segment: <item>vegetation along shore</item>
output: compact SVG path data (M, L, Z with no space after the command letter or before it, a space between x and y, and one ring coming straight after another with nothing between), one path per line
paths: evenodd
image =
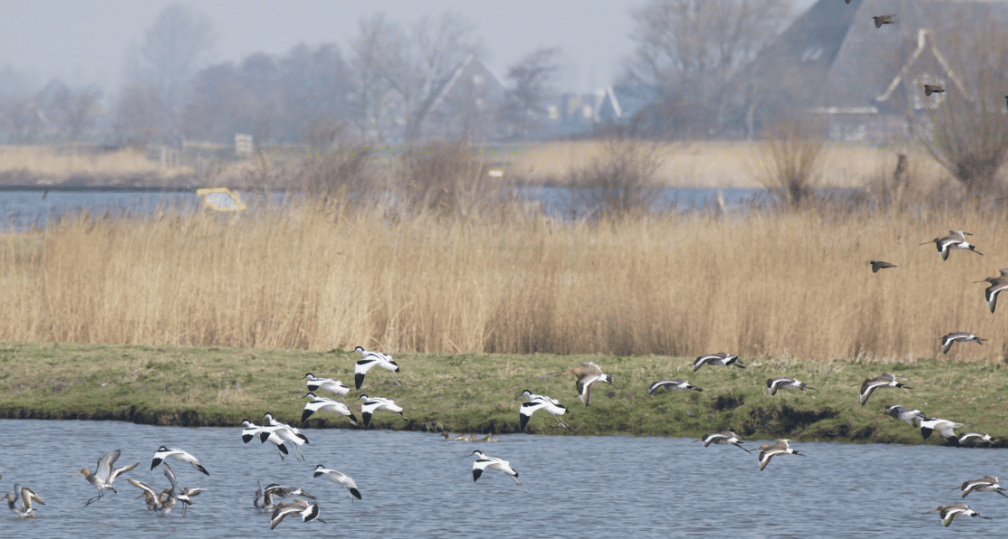
M514 399L525 389L557 398L569 411L562 417L568 429L543 411L531 416L526 433L562 435L619 435L695 437L730 428L745 439L787 439L866 443L948 444L938 433L924 440L920 430L885 414L885 406L897 403L932 416L968 424L998 439L992 447L1006 447L1005 417L1008 382L1004 363L925 360L889 364L864 361L822 361L791 358L743 358L746 367L704 366L694 373L692 357L528 354L397 354L399 386L385 370L372 369L360 390L353 390L353 365L361 356L352 350L306 351L212 347L144 346L0 342L0 416L13 418L115 420L160 425L239 427L243 418L258 422L267 411L282 421L308 428L355 428L342 415L320 412L300 423L306 392L305 374L341 379L352 389L345 399L359 419L359 394L392 398L404 409L405 420L392 413L375 412L370 428L424 430L436 421L451 433L513 433L519 430L519 408L525 397ZM587 407L578 398L573 370L592 360L614 378L613 385L597 384ZM905 377L909 389L879 388L863 407L858 398L862 381L888 371ZM767 378L792 375L815 389L778 391L773 397L767 389ZM652 382L673 378L686 379L704 391L647 391Z

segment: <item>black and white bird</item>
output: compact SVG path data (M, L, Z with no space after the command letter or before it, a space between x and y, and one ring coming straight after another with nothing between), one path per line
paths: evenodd
M722 431L722 432L706 434L699 439L704 443L704 447L708 447L712 443L722 445L732 444L748 453L752 452L741 445L744 441L739 438L732 430Z
M282 460L289 452L282 439L273 431L264 431L264 427L258 426L248 420L243 420L243 424L244 428L242 432L242 439L244 443L250 442L253 438L260 437L263 432L267 433L265 438L273 444ZM267 440L262 440L263 443Z
M999 276L994 277L990 277L980 281L975 281L974 283L986 282L990 284L985 290L985 299L991 312L994 313L998 295L1003 291L1008 288L1008 268L1002 268L999 272Z
M897 388L912 389L912 388L902 383L898 382L898 379L905 379L907 378L890 373L884 373L877 377L871 378L864 381L861 387L860 394L860 402L863 407L874 391L879 388L893 387Z
M308 391L313 393L320 390L329 392L341 397L347 395L351 389L338 380L328 378L317 378L311 373L307 373L305 377Z
M85 468L73 475L84 475L87 481L94 485L98 490L98 496L90 499L86 502L85 507L100 499L104 491L109 490L116 494L117 492L112 486L114 482L121 474L131 470L136 467L139 463L134 463L130 465L118 468L114 468L114 464L121 454L121 450L117 450L107 453L100 458L94 473Z
M188 463L198 470L206 475L210 475L208 471L199 463L198 459L189 453L183 450L175 448L170 449L162 445L155 454L151 466L151 471L165 459L170 458L182 462Z
M649 395L658 389L663 388L668 391L687 390L694 390L700 392L704 390L685 380L675 379L671 379L669 380L663 380L652 383L649 387L648 391Z
M958 444L962 446L973 447L984 445L988 445L1000 442L1000 440L994 439L988 434L980 431L968 431L959 436Z
M357 426L357 418L345 403L322 397L318 397L313 393L309 392L304 396L313 399L304 405L301 421L303 423L316 412L323 411L327 411L337 413L346 417L352 425Z
M795 449L790 448L788 439L778 439L772 444L768 444L760 446L761 451L759 457L760 471L764 470L772 458L777 455L788 454L806 456Z
M970 425L964 425L964 424L943 419L936 418L920 419L913 419L915 426L920 427L923 439L929 438L933 431L938 431L951 445L959 445L959 439L953 430L960 428L970 427Z
M1008 498L1008 494L1005 494L1003 487L999 485L998 477L988 475L980 479L970 480L957 487L953 487L961 490L961 497L964 498L971 492L975 491L980 492L996 492Z
M380 397L370 397L366 394L362 394L359 399L364 401L361 406L361 413L363 420L364 426L368 428L372 415L379 410L386 410L398 414L404 421L406 419L403 414L403 408L397 405L392 399Z
M775 395L778 390L801 389L799 390L812 389L816 388L807 385L793 377L778 377L778 378L767 379L767 386L769 389L771 395Z
M576 388L582 401L585 406L589 405L591 389L594 384L598 382L613 384L614 378L610 375L602 373L601 369L597 363L594 362L582 363L583 368L576 382Z
M974 341L981 345L987 339L980 338L973 334L968 332L956 332L950 333L942 337L942 341L941 345L943 354L947 354L954 342L965 342Z
M287 424L277 421L269 412L263 416L269 421L269 426L264 426L260 428L260 439L263 444L274 435L285 442L292 442L292 448L294 449L296 460L304 460L299 448L302 445L309 444L307 437L298 429Z
M886 406L885 413L895 418L905 422L913 426L916 426L914 422L915 419L925 420L930 418L917 409L910 409L900 405L890 405Z
M354 351L362 353L362 359L357 361L354 368L356 389L360 389L364 381L366 373L374 366L378 366L390 372L397 385L399 382L394 373L400 370L399 366L389 355L373 351L366 351L362 346L357 346Z
M956 249L968 250L980 255L984 254L976 250L976 247L967 242L965 236L971 234L967 232L956 230L950 230L948 236L936 238L930 241L919 244L924 245L934 242L938 251L943 260L947 260L951 250Z
M516 484L521 485L521 482L517 479L518 473L513 469L508 461L498 458L485 455L479 450L474 450L469 456L476 455L478 460L474 461L472 471L474 482L481 476L484 470L489 469L498 470L508 475Z
M6 493L4 497L0 499L6 499L10 510L17 514L20 519L33 517L36 510L33 504L36 502L41 505L45 505L44 501L28 487L22 487L16 484L14 487L14 494ZM20 498L21 506L17 508L16 503Z
M358 499L362 499L361 494L354 480L349 476L337 470L325 468L321 463L315 469L313 477L317 478L321 476L325 476L333 482L341 485L345 487L352 501L354 497Z
M325 523L325 520L318 518L319 512L317 503L310 503L306 500L302 499L297 499L293 501L281 503L276 505L271 516L270 528L273 529L289 515L296 514L300 515L303 522L308 522L312 520L316 520Z
M958 517L963 516L975 517L979 516L986 519L990 519L990 517L983 516L971 509L963 503L956 503L948 505L942 505L924 514L939 512L943 524L947 527L951 524L952 520Z
M558 416L564 415L568 410L557 401L549 397L539 396L540 398L531 399L521 405L519 413L520 425L520 430L524 430L534 412L540 410L544 410L553 415L558 420L559 426L567 428L567 424L560 420Z
M720 352L722 353L703 355L695 359L693 366L693 371L695 372L705 365L720 365L727 366L734 365L741 368L745 368L745 365L739 362L739 357L728 353Z
M559 405L560 403L557 399L544 395L536 394L527 389L526 388L523 392L516 396L514 400L517 400L523 396L528 396L529 401L538 400L546 400L554 404Z
M176 502L181 502L183 509L183 517L186 513L186 507L191 504L190 496L186 489L182 487L172 470L170 468L167 462L163 462L162 467L165 475L170 482L171 488L168 494L168 499L161 502L164 509L164 513L169 514Z

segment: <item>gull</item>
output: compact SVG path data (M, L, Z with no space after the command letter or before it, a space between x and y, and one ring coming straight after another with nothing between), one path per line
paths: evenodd
M302 517L302 521L306 522L317 519L321 522L325 523L324 519L318 518L319 511L317 503L310 503L303 499L298 499L291 502L282 503L277 505L272 513L270 527L272 530L288 515L296 513Z
M370 397L366 394L362 394L359 399L365 401L361 406L361 412L363 419L364 426L368 427L372 416L375 411L384 409L399 414L404 421L403 409L399 406L391 399L380 397Z
M923 89L926 96L930 96L933 93L943 93L946 91L944 86L935 84L924 84Z
M942 350L943 354L947 354L954 342L965 342L974 341L981 345L986 339L980 338L973 334L968 332L953 332L942 337Z
M306 436L301 433L299 429L275 420L270 413L266 413L264 416L271 425L261 427L259 436L262 444L271 438L274 434L285 442L290 441L294 443L295 457L299 460L304 460L299 448L299 446L310 443Z
M607 374L603 374L597 363L593 362L590 362L581 364L585 367L582 371L576 383L576 388L582 401L585 406L589 406L591 388L597 382L602 382L612 384L614 380L612 376Z
M266 432L267 438L273 444L283 462L284 456L289 453L283 439L278 436L274 431L264 431L264 427L258 426L248 420L243 420L241 424L245 427L242 432L242 439L244 443L247 443L256 437L260 437L263 432Z
M700 368L706 364L713 365L725 365L723 366L735 365L741 368L745 368L745 365L741 364L737 356L722 352L720 353L703 355L695 359L693 366L693 371L696 372Z
M98 489L98 496L90 499L86 502L85 507L101 498L103 491L110 490L114 493L118 493L112 485L117 477L123 473L132 470L138 463L119 468L114 468L114 464L121 454L121 450L117 449L104 455L99 459L96 470L93 474L86 468L74 474L74 476L83 474L88 481Z
M876 28L880 28L886 24L895 24L894 17L897 15L893 14L887 14L885 15L872 16Z
M333 482L344 486L352 500L355 496L358 500L362 498L356 484L352 478L341 472L333 469L327 469L321 463L315 469L313 477L325 476Z
M26 518L33 517L36 509L33 505L33 501L45 506L44 501L28 487L20 487L17 483L14 487L14 494L8 493L2 498L7 500L9 509L17 514L21 518ZM19 498L22 504L20 508L15 505Z
M869 262L872 267L873 273L876 273L881 269L893 268L898 267L890 263L883 261L877 260L873 260Z
M183 488L170 468L167 462L163 462L162 467L165 475L169 480L171 484L170 490L166 489L167 493L167 502L162 502L165 514L169 514L172 508L176 502L182 502L183 514L185 516L187 506L192 504L187 489Z
M398 364L388 355L378 352L364 350L362 346L357 346L354 350L362 354L363 358L357 361L354 368L356 389L360 390L366 374L373 366L377 365L390 372L397 384L400 384L394 373L400 370Z
M941 505L925 514L939 512L943 524L947 527L949 526L954 518L961 516L966 516L975 517L979 516L986 519L990 519L990 517L983 516L961 503L955 503L948 505Z
M990 444L997 443L1001 440L993 439L989 434L979 431L972 431L970 432L966 432L961 435L958 440L959 445L968 446L977 446L983 444Z
M307 379L306 383L308 391L313 392L320 390L327 391L342 397L348 394L350 389L339 380L335 380L330 378L317 378L311 373L307 373L305 377Z
M898 405L891 405L886 407L885 413L895 418L914 426L914 420L917 419L924 420L929 419L926 415L916 409L911 409Z
M128 480L130 484L142 490L145 497L146 508L151 511L160 511L163 507L158 494L150 487L144 483L130 477Z
M924 245L934 242L943 260L947 260L951 249L967 249L977 254L982 255L983 253L975 250L975 246L968 243L965 238L966 235L972 235L970 233L958 230L949 230L950 234L944 237L936 238L930 241L919 244Z
M151 466L151 471L165 459L170 458L183 462L191 464L193 467L206 475L210 475L208 471L199 463L198 459L189 453L183 450L175 448L169 449L162 445L155 454Z
M657 381L650 385L648 391L649 395L660 388L664 388L668 391L683 390L687 390L691 389L700 392L704 391L702 389L685 380L675 379L665 380Z
M706 434L699 439L704 443L704 447L708 447L712 443L722 445L731 444L751 454L751 451L741 445L743 442L733 431L728 430L717 433Z
M567 424L560 420L558 416L563 415L567 412L567 408L560 404L554 399L547 397L539 399L532 399L522 404L520 408L520 431L524 430L533 413L541 409L548 412L558 419L559 426L567 428ZM490 441L489 439L483 441Z
M963 499L972 491L985 492L996 492L1008 498L1008 494L1004 494L1004 489L999 484L998 477L987 475L980 479L970 480L957 487L952 487L953 489L957 488L961 490Z
M987 282L991 285L985 289L985 299L992 314L995 310L997 297L999 293L1008 288L1008 268L1003 268L999 271L1000 275L996 277L989 277L983 280L974 282L974 283Z
M468 456L476 455L478 458L473 463L472 471L474 482L481 476L484 470L489 469L494 469L506 473L516 484L521 485L517 478L519 474L510 466L509 462L499 458L487 456L479 450L475 450Z
M937 431L948 441L954 445L958 445L958 436L954 433L954 429L961 428L970 427L970 425L965 425L960 423L938 418L918 419L913 420L915 426L920 427L923 439L928 439L933 431Z
M913 389L901 383L897 382L897 378L905 379L907 378L890 373L884 373L877 377L868 379L863 382L860 392L860 402L863 407L872 394L877 388L890 387Z
M318 397L313 393L308 392L305 396L313 399L305 404L301 420L302 424L317 411L326 411L338 413L346 417L352 425L357 426L357 419L345 403L322 397Z
M792 454L801 456L805 456L805 455L789 447L789 440L785 439L777 439L774 444L767 444L760 446L761 452L759 456L760 471L764 470L774 456L784 454Z
M769 389L771 395L775 395L778 390L797 389L803 390L808 389L815 389L815 388L807 385L793 377L780 377L767 380L767 386Z

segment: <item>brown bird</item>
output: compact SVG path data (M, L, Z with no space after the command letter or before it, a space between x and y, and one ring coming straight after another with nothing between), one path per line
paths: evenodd
M873 16L874 21L876 28L881 28L885 24L894 24L895 22L894 20L895 14L889 14L885 15Z
M925 96L929 96L933 93L944 93L945 89L943 86L934 84L923 84Z
M983 516L961 503L956 503L948 505L942 505L924 514L938 512L943 522L944 526L948 527L954 518L961 516L977 517L978 516L986 519L990 519L990 517Z
M983 280L974 282L974 283L987 282L991 285L985 289L985 298L992 314L995 310L997 297L999 293L1008 288L1008 268L1002 268L998 277L989 277Z
M869 262L871 264L873 273L877 273L880 269L895 268L896 266L890 263L883 261L877 260L873 260Z

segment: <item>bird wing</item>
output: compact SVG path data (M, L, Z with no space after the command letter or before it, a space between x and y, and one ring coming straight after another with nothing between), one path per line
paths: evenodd
M95 477L107 482L112 473L112 467L121 454L121 450L117 449L105 454L99 459L95 475Z

